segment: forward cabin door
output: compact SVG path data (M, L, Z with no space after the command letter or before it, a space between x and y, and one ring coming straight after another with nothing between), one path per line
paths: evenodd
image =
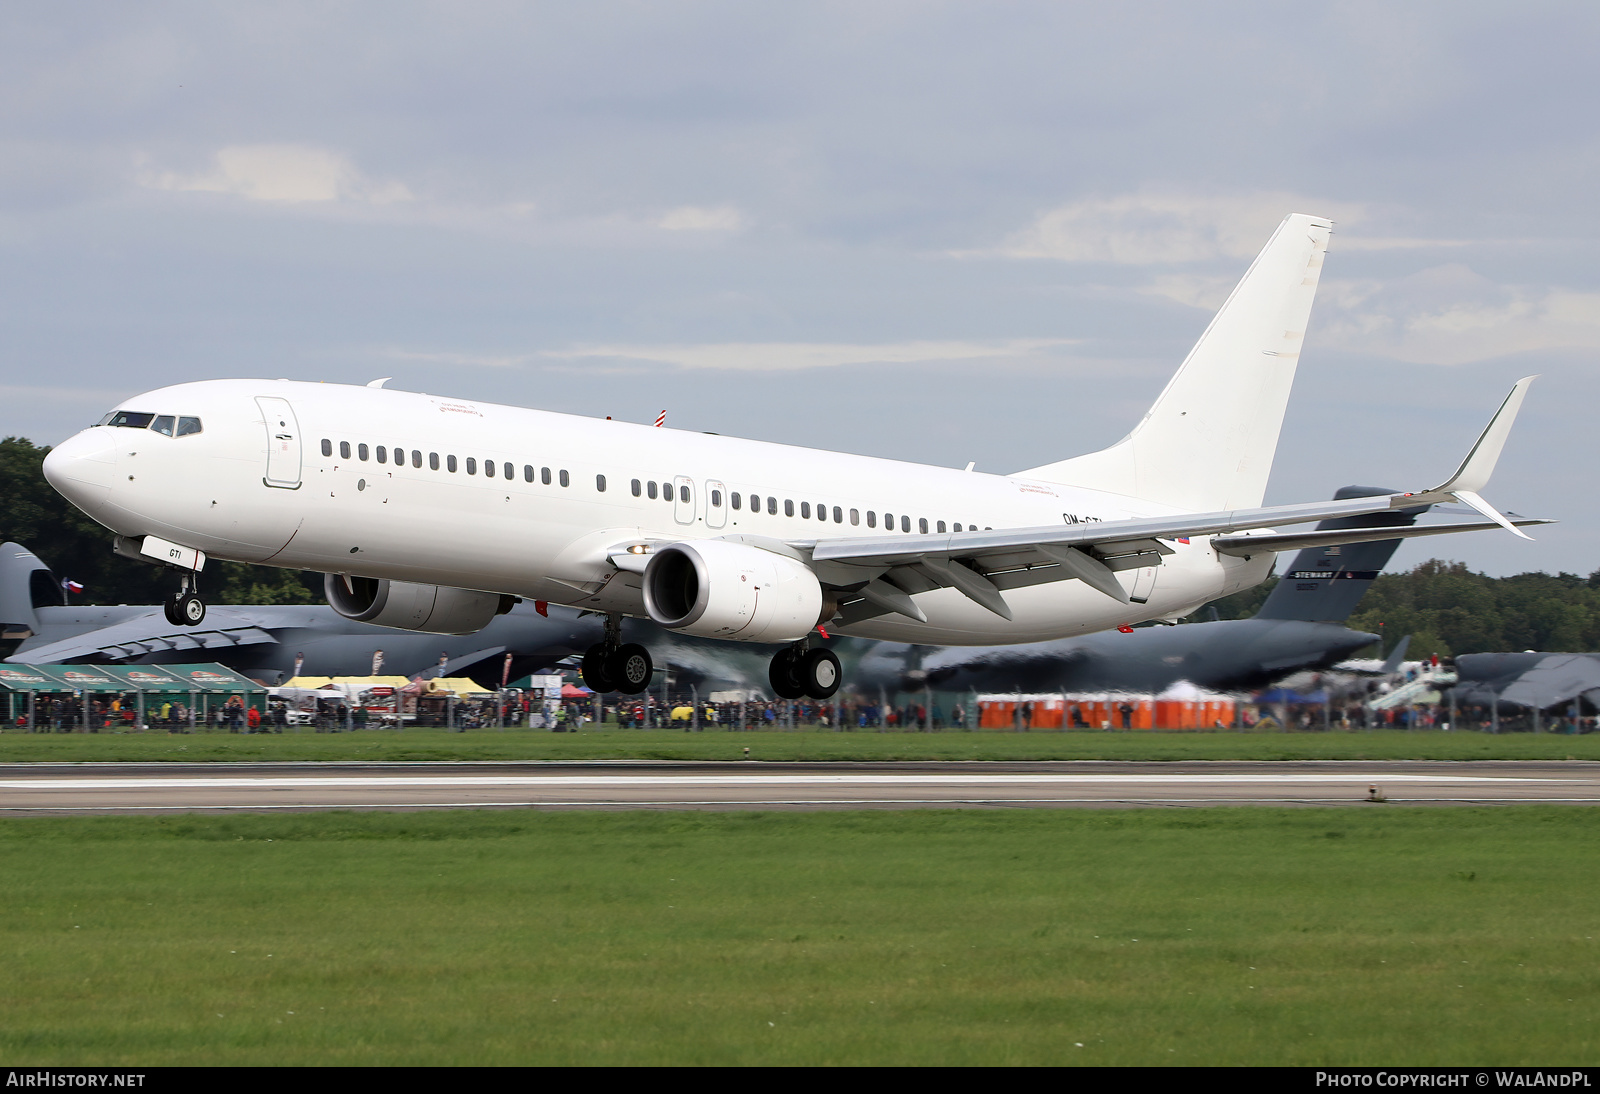
M263 414L267 438L267 463L264 483L271 488L298 489L301 484L301 442L296 418L288 400L277 397L257 397L256 401Z
M727 505L726 488L722 482L711 480L704 483L703 488L705 507L705 522L708 528L721 528L725 526L727 517Z
M674 480L674 515L677 523L686 525L694 523L696 512L695 491L691 478L684 476L677 476Z

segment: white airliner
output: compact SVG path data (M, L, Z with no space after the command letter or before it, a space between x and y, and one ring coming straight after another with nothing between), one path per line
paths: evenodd
M809 638L821 628L863 638L946 645L986 645L1062 638L1150 619L1176 619L1207 601L1263 581L1279 549L1499 526L1524 534L1480 497L1531 378L1519 381L1455 475L1432 491L1265 508L1261 504L1332 224L1298 213L1285 219L1153 406L1129 436L1105 450L1008 475L992 475L395 390L273 380L232 379L180 384L137 395L49 453L44 472L58 491L117 535L116 550L181 572L169 615L193 625L205 616L191 579L208 557L326 572L330 604L362 622L443 633L472 633L521 597L591 610L606 617L605 636L585 657L584 676L596 690L643 691L652 678L649 652L618 638L622 616L644 616L678 632L739 642L790 643L772 662L772 687L786 698L831 696L840 684L838 658ZM1272 528L1453 499L1486 515L1482 523L1281 534Z

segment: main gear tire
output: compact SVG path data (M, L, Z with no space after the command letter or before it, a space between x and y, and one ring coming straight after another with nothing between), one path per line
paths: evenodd
M629 643L621 646L611 655L607 663L607 669L619 690L626 694L639 694L648 689L653 677L653 661L648 649L636 643Z
M609 693L617 689L617 685L609 670L609 660L607 648L602 644L597 644L590 647L585 653L581 663L581 674L585 684L592 691L603 694Z
M781 699L790 700L805 698L807 693L804 683L799 674L798 660L793 649L784 649L773 657L769 666L769 683L774 693Z
M830 650L825 648L815 648L808 651L797 660L795 674L807 697L817 700L824 700L832 697L839 689L843 677L839 658Z

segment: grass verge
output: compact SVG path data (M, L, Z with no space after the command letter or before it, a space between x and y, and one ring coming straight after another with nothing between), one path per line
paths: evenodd
M6 1065L309 1064L1591 1064L1600 1063L1596 811L1556 807L1436 809L833 813L454 813L0 820L0 862L7 898L0 924L0 1057Z
M568 734L523 730L480 730L462 733L426 729L323 734L309 732L262 735L215 733L0 734L0 762L362 760L569 760L594 759L871 761L876 760L1191 760L1424 759L1447 760L1532 759L1600 759L1600 735L1509 734L1427 731L1368 731L1319 733L1133 732L983 732L895 733L818 731L705 732L605 730Z

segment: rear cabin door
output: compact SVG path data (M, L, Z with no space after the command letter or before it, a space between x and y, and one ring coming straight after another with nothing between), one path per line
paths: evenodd
M263 483L270 487L298 490L301 484L301 441L296 418L288 400L278 397L257 397L256 401L263 414L267 438L267 465Z

